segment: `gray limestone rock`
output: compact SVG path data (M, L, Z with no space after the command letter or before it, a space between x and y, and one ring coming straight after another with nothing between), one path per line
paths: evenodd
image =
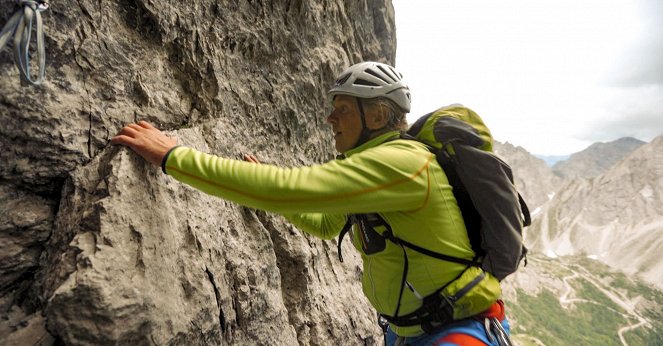
M495 141L494 146L495 153L506 161L512 167L516 186L528 205L533 216L538 212L537 210L551 199L554 194L564 183L562 179L554 175L550 167L547 166L543 160L535 157L521 147L516 147L509 143L502 143Z
M46 83L39 87L22 87L9 50L0 51L0 291L0 344L28 343L80 345L109 344L163 345L218 344L378 344L381 337L373 311L360 290L360 258L349 248L345 263L337 262L335 241L325 242L302 233L277 215L250 209L204 194L174 181L126 149L108 145L111 137L124 125L144 118L178 138L180 143L220 155L238 158L250 152L264 161L284 166L316 164L332 158L333 146L325 124L326 91L338 71L359 60L394 61L395 51L394 13L390 1L319 1L166 2L110 0L51 1L51 9L45 13L47 65ZM0 24L8 19L14 2L0 3Z

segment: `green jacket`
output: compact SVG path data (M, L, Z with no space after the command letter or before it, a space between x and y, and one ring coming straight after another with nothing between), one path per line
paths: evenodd
M311 167L285 168L228 159L202 153L188 147L178 147L171 152L165 164L165 171L178 180L203 191L250 207L280 213L301 229L322 239L331 239L337 236L345 223L346 214L377 212L390 224L395 236L433 251L468 259L474 257L461 214L446 177L432 153L422 144L416 141L396 139L398 132L389 132L345 153L346 158ZM384 251L367 255L363 250L359 232L355 229L352 233L354 246L360 251L363 261L363 291L378 312L393 316L398 301L403 271L403 249L387 240ZM453 279L463 271L464 265L438 260L408 249L409 270L407 280L421 297L427 296ZM404 288L399 315L404 315L421 307L421 301L412 290ZM403 337L422 334L420 327L399 327L391 325L395 332Z

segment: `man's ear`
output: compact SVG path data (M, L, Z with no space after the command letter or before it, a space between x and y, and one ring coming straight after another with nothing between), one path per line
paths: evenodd
M389 113L387 108L383 104L379 104L374 106L372 110L370 119L366 119L368 120L367 126L372 129L380 129L386 126L388 122L389 118Z

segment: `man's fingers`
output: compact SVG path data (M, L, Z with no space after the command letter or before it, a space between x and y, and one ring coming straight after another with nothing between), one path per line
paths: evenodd
M143 127L137 124L133 123L126 125L125 128L130 128L138 132L141 131L145 130L145 127Z
M118 135L123 135L135 138L138 133L139 130L138 130L131 126L136 124L131 124L122 128Z
M255 164L260 164L259 160L253 155L249 154L244 154L244 160L248 162L257 163Z
M112 138L111 140L111 144L120 145L130 146L134 145L136 140L132 137L126 135L118 134L118 135Z
M177 144L177 140L167 136L150 124L144 121L139 121L141 122L129 124L123 127L118 134L111 139L111 143L128 146L135 152L149 162L157 166L160 165L166 153Z
M156 128L149 123L145 121L142 120L138 122L138 125L144 128L153 130L157 130Z

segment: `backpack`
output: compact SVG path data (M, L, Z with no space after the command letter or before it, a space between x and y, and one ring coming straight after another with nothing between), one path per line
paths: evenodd
M531 219L527 205L515 188L511 167L492 152L493 140L490 132L480 117L472 110L461 105L453 105L441 108L422 117L411 126L406 133L401 134L401 139L416 140L426 144L430 151L436 154L436 159L446 174L463 217L475 258L469 260L431 251L420 246L395 237L388 224L378 213L350 215L339 236L338 246L339 258L342 262L341 243L344 236L355 223L359 225L369 238L389 240L401 246L438 259L467 265L466 269L455 279L429 296L423 298L422 308L405 316L399 316L398 308L393 316L383 316L386 320L399 326L421 325L426 332L445 324L480 313L496 301L502 293L498 282L517 270L519 264L528 252L522 241L522 228L531 224ZM404 249L404 273L401 288L401 294L406 283L407 267L407 255ZM373 230L380 225L387 230L381 234Z

